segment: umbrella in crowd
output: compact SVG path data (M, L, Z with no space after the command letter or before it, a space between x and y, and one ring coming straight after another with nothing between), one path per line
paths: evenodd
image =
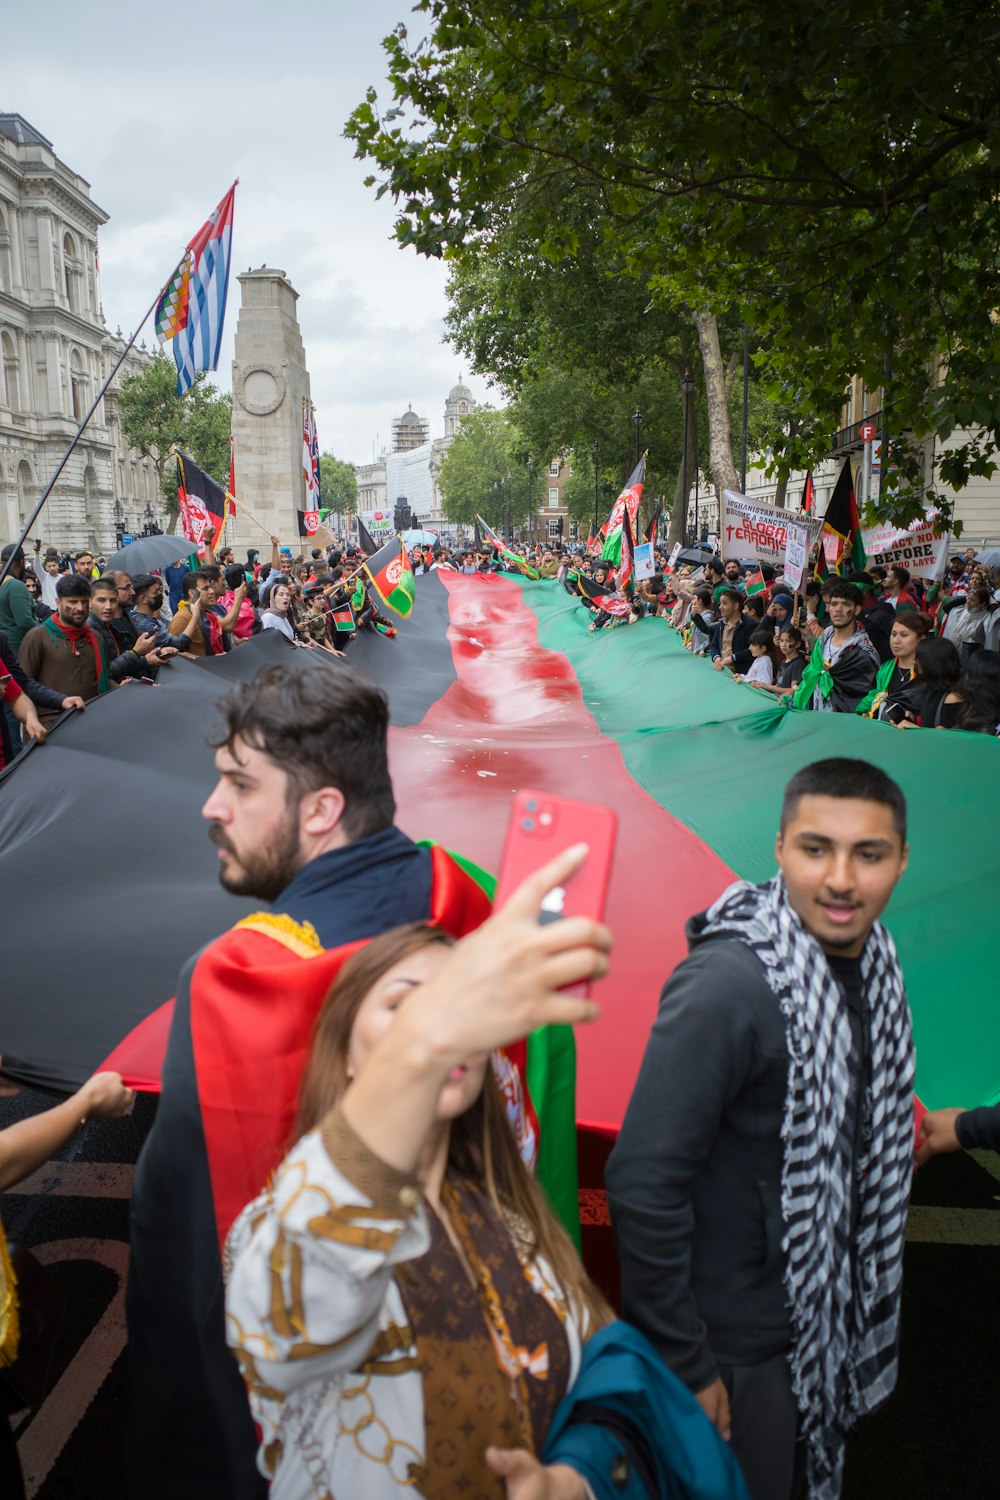
M131 576L160 570L178 561L192 550L192 546L183 537L160 535L138 539L112 556L108 561L107 567L109 571L119 570L127 573Z

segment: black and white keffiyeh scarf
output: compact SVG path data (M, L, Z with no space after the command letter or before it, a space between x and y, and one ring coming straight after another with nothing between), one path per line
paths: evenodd
M852 1236L852 1153L844 1132L850 1092L851 1031L846 1004L822 950L790 906L781 876L762 886L740 881L730 886L706 914L700 937L730 935L745 941L759 957L785 1021L790 1066L783 1124L782 1213L784 1222L785 1286L792 1319L793 1345L789 1356L793 1386L807 1446L809 1500L837 1500L841 1492L845 1434L857 1419L877 1408L892 1391L897 1379L899 1310L904 1234L912 1170L914 1053L909 1009L893 940L878 922L860 959L870 1027L870 1084L857 1106L862 1112L857 1178L858 1214Z

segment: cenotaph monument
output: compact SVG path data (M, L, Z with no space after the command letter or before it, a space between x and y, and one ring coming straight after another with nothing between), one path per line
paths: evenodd
M299 551L297 511L304 508L304 478L302 464L303 401L310 398L310 382L296 312L297 295L284 270L265 267L240 274L241 305L235 334L232 431L234 440L236 498L288 546ZM226 537L235 548L258 547L265 556L269 547L265 533L240 511L227 525Z

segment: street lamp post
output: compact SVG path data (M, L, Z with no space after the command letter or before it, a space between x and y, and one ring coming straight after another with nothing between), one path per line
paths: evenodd
M682 484L683 522L685 536L688 529L688 497L689 427L689 404L693 381L689 373L686 369L681 381L683 396L683 439Z
M594 520L593 535L596 537L599 525L599 473L600 443L594 443L594 452L595 489L594 504Z
M537 537L538 523L537 514L533 502L532 479L533 460L529 454L526 461L528 492L528 512L531 517L532 529Z
M636 444L635 463L638 464L641 454L641 433L642 413L637 405L634 413L633 420L636 431Z

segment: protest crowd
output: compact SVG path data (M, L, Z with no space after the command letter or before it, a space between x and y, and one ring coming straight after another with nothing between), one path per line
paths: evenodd
M575 873L587 851L569 849L528 879L494 915L467 873L399 831L386 759L386 698L351 669L351 647L361 631L395 635L363 552L349 539L295 553L274 536L269 556L223 548L146 573L112 570L90 550L3 549L10 571L0 587L0 679L4 700L2 766L100 696L237 649L263 631L342 660L327 673L300 662L268 667L223 700L217 787L203 808L225 889L267 904L260 931L241 925L213 942L182 975L157 1116L136 1175L129 1293L129 1491L143 1500L319 1500L328 1495L584 1500L684 1495L713 1500L837 1500L843 1481L845 1433L891 1396L896 1376L903 1235L913 1158L913 1046L901 963L879 918L907 864L906 800L893 779L865 761L824 759L795 774L784 791L777 875L761 887L739 881L688 923L689 955L668 978L606 1183L622 1274L622 1320L592 1282L517 1143L489 1060L541 1026L588 1024L597 1008L570 988L606 973L613 935L596 919L536 920L545 894ZM649 573L639 579L630 550L519 545L478 531L473 548L412 547L411 573L513 574L547 580L577 600L591 632L660 623L711 670L793 712L855 714L894 728L1000 733L1000 579L968 549L932 581L878 565L827 574L819 547L797 589L768 563L651 547ZM191 1030L206 1006L239 1010L249 991L277 994L300 1025L304 1072L268 1078L268 1109L248 1107L239 1132L212 1140L212 1192L176 1167L206 1149L183 1078ZM131 1099L118 1074L101 1074L67 1104L0 1132L0 1186L40 1166L83 1120L121 1115ZM928 1113L921 1123L917 1157L1000 1142L998 1109ZM0 1416L0 1490L20 1496L16 1453ZM248 1168L239 1154L256 1130L268 1137ZM265 1055L269 1040L247 1025L243 1047ZM222 1213L217 1182L239 1183Z

